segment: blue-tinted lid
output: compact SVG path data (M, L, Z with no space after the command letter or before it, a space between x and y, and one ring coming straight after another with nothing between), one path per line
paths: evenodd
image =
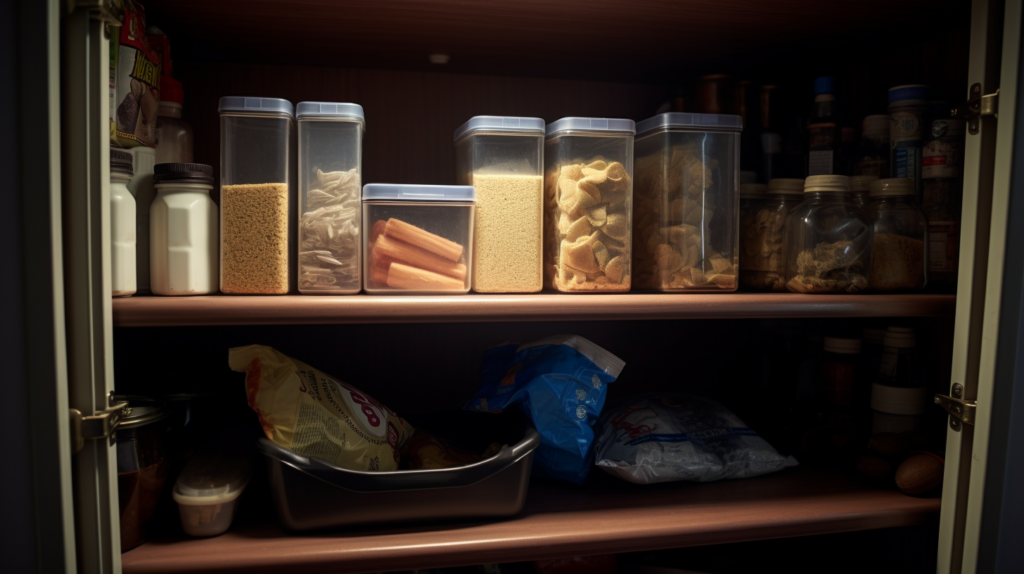
M471 186L399 184L366 184L363 188L362 201L385 200L419 202L465 202L470 203L475 202L475 189Z
M242 112L254 114L287 114L290 118L293 114L293 105L288 100L277 98L267 98L232 96L225 96L219 99L218 113L233 112Z
M904 85L890 88L888 92L888 101L891 103L899 101L912 100L927 100L929 96L929 88L925 85Z
M834 77L830 76L820 76L814 80L814 95L825 94L834 94Z
M365 123L365 118L363 109L360 105L352 103L312 102L300 102L296 107L296 118L300 119L309 118L342 119L348 118L360 121Z
M499 116L475 116L466 122L454 132L454 140L457 140L471 132L483 130L488 131L503 131L521 133L531 133L544 134L545 124L544 120L539 118Z
M742 131L742 117L737 115L687 113L674 112L660 114L639 122L636 127L637 136L639 137L656 130L680 128L692 131Z
M636 133L635 124L632 120L624 119L595 118L575 117L565 117L547 125L546 133L549 137L559 132L568 131L616 132L632 134Z

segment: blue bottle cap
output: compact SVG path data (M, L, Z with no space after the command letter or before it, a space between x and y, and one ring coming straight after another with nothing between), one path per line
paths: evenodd
M929 96L929 89L927 85L906 85L890 88L888 92L888 99L889 103L900 101L915 100L927 100Z
M825 94L834 94L834 77L830 76L820 76L814 80L814 95Z

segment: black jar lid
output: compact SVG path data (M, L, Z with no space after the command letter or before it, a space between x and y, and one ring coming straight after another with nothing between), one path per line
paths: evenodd
M112 398L114 403L121 402L127 402L127 412L121 417L118 429L136 428L157 422L165 418L168 414L164 402L157 398L135 395L116 395Z
M210 165L194 163L164 163L155 165L154 169L153 184L173 182L205 184L213 185L214 181L213 174L213 169Z
M130 151L111 147L110 150L110 169L111 173L116 173L134 177L133 164L133 157Z

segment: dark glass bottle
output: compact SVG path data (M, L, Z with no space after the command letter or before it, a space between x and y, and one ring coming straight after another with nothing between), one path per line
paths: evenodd
M840 141L835 97L834 92L834 79L830 76L821 76L814 81L814 101L807 127L807 151L806 172L808 176L838 174L838 154Z

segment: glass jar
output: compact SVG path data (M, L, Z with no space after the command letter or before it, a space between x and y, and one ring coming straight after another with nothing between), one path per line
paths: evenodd
M787 256L786 274L788 290L800 293L856 293L867 289L872 243L872 225L866 212L854 203L849 193L849 179L844 175L809 176L805 182L804 201L791 212L787 220L785 249Z
M927 282L928 222L924 213L914 201L914 180L907 178L880 179L872 183L871 200L868 211L873 223L874 240L870 268L870 289L877 291L917 291L923 289Z
M127 401L131 413L120 420L116 434L116 441L121 552L125 552L145 542L150 537L149 527L160 501L167 476L169 463L165 443L166 427L160 423L167 415L163 403L155 399L135 396L116 396L115 401Z
M110 148L110 250L111 288L113 297L132 296L136 291L137 282L136 271L136 201L127 186L133 176L133 154L126 149Z
M758 211L753 214L751 227L741 222L740 279L741 286L746 289L761 291L786 291L785 271L785 224L789 214L803 199L804 179L777 178L770 181Z
M632 279L633 152L635 125L632 120L617 119L566 117L547 126L545 144L545 278L548 285L561 292L626 292L630 290Z
M488 116L477 116L464 123L454 134L456 154L456 177L459 184L473 186L476 194L472 288L478 293L535 293L543 289L543 217L544 213L543 164L545 122L539 118Z
M298 188L299 192L298 249L298 291L304 294L356 294L361 288L361 145L366 126L362 106L350 103L300 102L296 109L298 128Z
M154 294L168 296L215 294L218 289L218 249L219 241L218 210L210 195L214 182L212 167L204 164L180 163L169 163L156 165L154 179L157 194L150 211L151 286Z
M639 123L636 144L637 179L634 224L637 286L667 292L711 292L734 291L738 288L739 231L738 178L740 135L743 123L738 115L671 113L656 116ZM752 181L747 185L756 185L756 173L751 172Z
M750 276L748 268L752 269L757 266L757 262L763 258L762 238L763 234L763 226L759 222L757 218L762 211L765 204L765 198L768 186L764 184L752 183L740 183L740 224L739 277L741 286L745 288L755 288L749 280Z
M221 127L221 177L220 208L221 222L220 287L222 292L230 294L287 294L289 287L289 233L290 177L293 105L287 100L272 98L221 97L219 104Z
M867 208L869 201L871 183L879 179L879 176L869 175L862 175L860 176L854 176L850 178L850 187L851 197L856 204L862 208Z

